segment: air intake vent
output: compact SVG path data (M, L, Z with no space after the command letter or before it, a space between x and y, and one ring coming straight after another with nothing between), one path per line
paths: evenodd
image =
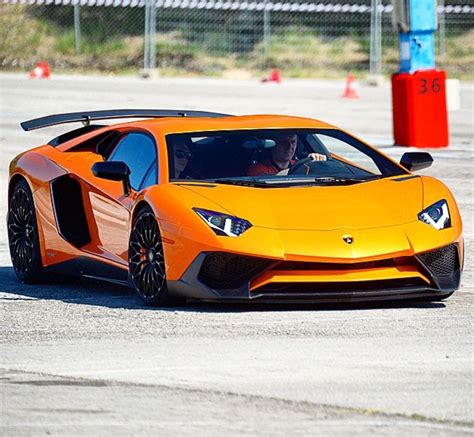
M215 289L221 289L238 288L258 273L262 271L269 266L271 262L265 259L215 252L208 254L204 261L199 274L199 279L208 286Z
M435 276L451 275L459 266L457 245L451 244L451 245L429 252L417 256L425 267Z
M81 187L80 183L74 178L68 175L64 175L52 181L51 184L52 197L58 230L61 236L67 241L76 247L81 247L89 243L91 239L85 211Z
M385 280L369 281L347 282L340 283L334 282L325 283L321 282L307 283L271 283L252 291L252 295L265 294L269 295L274 294L282 295L286 294L289 296L297 294L330 294L355 295L366 292L373 292L380 291L381 294L396 290L402 292L407 289L422 288L427 286L426 282L418 278L404 278L397 280Z

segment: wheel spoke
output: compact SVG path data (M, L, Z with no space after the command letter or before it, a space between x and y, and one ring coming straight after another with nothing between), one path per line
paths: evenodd
M25 240L25 245L29 248L27 249L31 249L35 246L33 246L33 241L32 243L31 239L27 238Z
M134 278L137 282L141 282L141 278L143 274L145 266L141 265L140 268L137 266L133 266L133 270L132 274Z
M131 240L130 242L131 248L132 249L135 251L135 254L139 255L141 248L142 247L139 242L135 240ZM135 238L135 237L136 236L132 237Z
M15 221L8 224L8 230L13 233L21 232L22 230L22 228L20 224Z
M162 263L158 262L156 262L155 264L154 262L154 267L157 273L162 277L166 276L163 268Z
M22 242L25 237L23 234L19 233L15 233L10 236L10 246L16 246Z
M142 229L137 230L137 239L142 248L148 249L149 247L148 243L147 243L144 235L146 230L144 228L142 223L140 223L140 228Z
M146 293L148 297L152 297L153 295L153 291L152 287L151 278L152 268L150 264L148 264L145 271L143 278L145 287Z
M13 219L14 223L20 226L21 226L22 222L22 221L19 215L18 210L11 209L10 214Z
M163 287L164 281L164 275L158 271L158 270L155 265L153 268L153 276L155 284L156 289L159 290Z
M24 244L21 244L18 249L20 263L19 264L21 270L23 273L26 269L26 260Z

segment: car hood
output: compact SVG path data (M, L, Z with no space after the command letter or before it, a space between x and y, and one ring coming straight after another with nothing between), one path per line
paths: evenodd
M302 186L279 188L262 188L217 184L213 185L187 184L186 188L220 206L220 212L225 212L248 220L255 226L277 229L309 230L362 229L400 225L417 220L417 215L422 209L422 197L423 191L421 177L405 177L403 178L389 178L351 185L327 186Z

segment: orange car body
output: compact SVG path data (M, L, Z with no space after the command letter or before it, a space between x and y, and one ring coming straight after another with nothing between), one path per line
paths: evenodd
M455 200L446 186L435 178L414 175L404 169L402 175L351 185L261 189L257 187L204 183L198 181L170 182L166 135L189 132L261 129L338 129L321 121L285 116L259 115L215 118L186 118L178 117L143 120L103 127L54 146L46 144L21 154L10 164L10 188L21 178L27 181L33 195L39 232L42 265L48 269L62 271L124 283L128 272L128 247L132 223L137 210L145 203L151 207L158 221L163 243L167 281L171 293L191 298L250 300L254 299L331 301L384 299L416 297L444 298L458 288L463 261L462 221ZM90 167L103 158L93 147L81 147L90 139L110 129L121 132L139 131L152 136L157 146L158 164L158 184L126 195L120 182L94 177ZM58 211L69 191L82 202L85 221L90 237L84 244L70 243L74 229L68 229L68 239L58 224ZM237 238L217 236L193 211L193 207L222 212L244 218L253 226ZM421 261L420 255L441 252L449 247L454 248L456 260L451 273L451 282L439 283L431 268ZM418 219L418 213L441 198L448 202L452 226L439 231ZM52 181L67 175L80 184L65 187L59 201L55 200ZM239 282L231 279L239 276L242 270L253 271ZM204 267L204 260L210 253L215 257ZM100 268L88 269L92 264ZM102 269L103 275L94 273Z

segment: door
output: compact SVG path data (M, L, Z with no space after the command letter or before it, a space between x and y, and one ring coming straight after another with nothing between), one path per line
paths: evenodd
M137 193L147 186L157 183L157 153L155 141L151 136L140 132L130 132L120 137L110 153L106 159L108 161L121 161L126 163L130 170L130 181L131 191L129 195L124 194L121 182L105 180L92 176L93 180L90 186L88 195L97 231L96 249L101 256L109 257L128 266L128 248L130 229L131 208Z

